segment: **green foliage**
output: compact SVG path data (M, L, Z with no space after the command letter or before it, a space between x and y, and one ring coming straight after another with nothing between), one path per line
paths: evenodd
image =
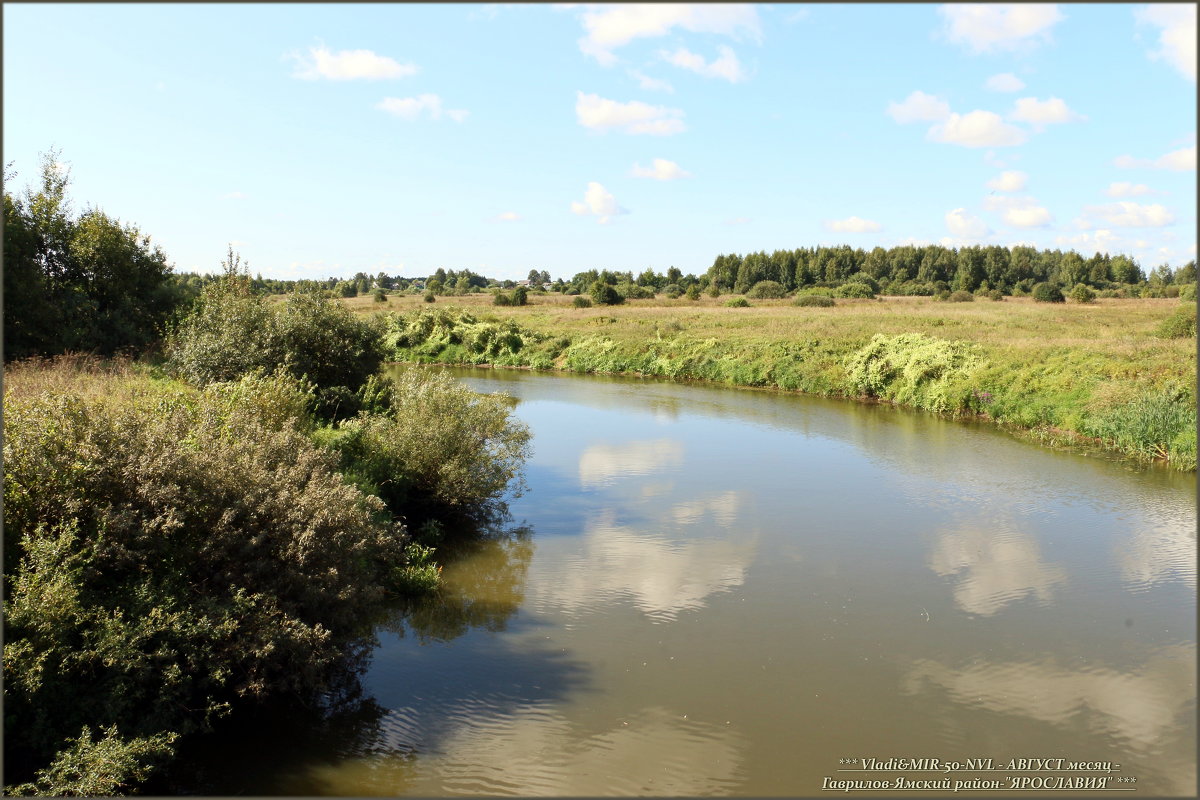
M521 492L520 471L529 451L529 430L510 415L510 399L505 396L476 394L444 373L408 369L392 388L392 412L388 415L363 415L341 423L336 448L343 454L343 464L367 479L390 508L412 514L416 508L434 508L472 517L484 512L512 486L517 494Z
M375 303L387 303L388 301L386 293L382 288L375 288L372 293L373 298Z
M853 298L870 299L875 297L875 292L870 285L863 283L846 283L836 289L836 296L844 298Z
M1196 468L1196 402L1193 389L1176 385L1145 391L1131 401L1117 404L1088 424L1092 434L1111 441L1122 450L1135 453L1147 459L1167 459L1184 468Z
M653 288L629 282L623 282L615 286L616 292L625 299L652 299L655 294Z
M1191 303L1182 303L1172 311L1170 315L1161 322L1155 331L1155 336L1162 339L1185 338L1194 338L1196 334L1197 305L1192 301Z
M744 297L738 296L739 297L734 297L727 301L724 305L731 308L741 308L750 307L750 303Z
M799 296L794 300L793 304L802 307L833 307L836 301L831 297L827 295L817 294L804 294Z
M101 391L16 391L42 367L15 368L6 376L4 470L6 739L19 730L25 764L45 764L87 725L117 728L131 741L170 732L188 733L205 725L238 698L259 698L273 692L319 692L342 667L348 645L367 632L369 613L380 602L382 568L404 563L402 527L384 523L384 505L342 480L333 454L316 447L307 434L305 386L285 373L247 375L232 383L216 382L201 390L135 378L96 378ZM73 755L56 774L67 775ZM78 744L81 759L93 750Z
M1065 298L1059 286L1055 284L1047 282L1041 282L1033 286L1030 293L1035 301L1040 302L1065 302Z
M154 766L173 753L172 745L179 735L174 733L164 733L147 737L127 739L120 736L116 725L109 726L98 741L93 741L90 728L85 725L77 738L65 740L66 747L60 751L48 768L37 771L35 782L5 787L5 795L68 797L119 796L133 789L148 777Z
M423 297L424 302L429 303L434 303L436 300L434 293L431 289L430 291L426 291Z
M518 286L514 288L512 295L512 304L516 306L525 306L528 302L528 289L523 286Z
M972 302L975 300L975 296L970 292L963 290L956 290L949 295L946 299L950 302Z
M696 284L692 284L686 291L686 296L689 301L697 301L700 297L700 290Z
M996 289L991 290L987 291L986 295L990 300L998 302L1004 301L1004 295L1000 290Z
M683 294L682 288L677 284L668 284L662 288L661 293L669 299L676 299Z
M493 297L493 305L498 306L509 306L513 305L512 297L506 293L501 291L496 291Z
M587 297L580 295L576 295L572 301L572 306L575 308L588 308L592 307L592 301Z
M1196 282L1188 283L1180 287L1179 299L1184 302L1196 302Z
M359 410L353 396L378 369L383 359L383 325L375 319L357 317L343 306L311 292L290 295L283 304L271 304L247 292L231 261L231 276L205 288L194 309L171 334L168 341L169 369L186 380L202 385L216 381L230 381L257 369L270 372L282 368L312 384L317 398L316 412L325 417L347 416Z
M767 280L763 280L753 285L746 294L747 297L754 299L776 299L783 298L786 294L786 288L781 284L775 281Z
M625 297L618 293L616 289L612 286L599 280L593 282L589 290L592 301L597 305L616 305L624 302Z
M1094 302L1096 298L1096 293L1088 285L1081 283L1077 283L1070 292L1071 299L1078 303L1085 304Z
M416 596L429 594L439 588L441 568L433 559L435 549L413 541L408 544L405 549L406 564L393 568L391 576L391 584L394 590L403 595Z
M492 363L518 365L522 363L521 354L529 345L544 341L547 337L523 328L511 320L480 319L465 311L446 311L423 310L391 317L383 340L389 355L393 360L446 361L457 363Z
M845 363L847 385L858 393L928 410L943 412L965 410L969 403L969 379L981 363L978 346L959 341L951 341L912 333L893 336L876 334L868 344L850 356Z

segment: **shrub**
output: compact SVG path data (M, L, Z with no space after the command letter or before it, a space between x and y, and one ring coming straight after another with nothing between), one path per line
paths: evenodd
M739 296L730 299L724 304L726 307L739 308L749 307L750 303L743 297Z
M689 301L697 301L700 297L700 292L698 286L695 284L691 284L686 291L686 296Z
M573 297L572 304L574 308L588 308L592 307L592 301L587 297L580 295Z
M879 282L874 278L863 272L859 271L851 275L846 279L845 283L861 283L869 286L874 294L878 294L881 288Z
M836 289L836 296L844 298L853 298L870 299L875 297L875 293L868 284L861 283L846 283Z
M593 302L598 305L615 305L623 303L625 299L622 295L617 292L612 286L597 279L590 288L589 293Z
M1055 284L1047 282L1042 282L1033 286L1030 293L1035 301L1040 302L1065 302L1065 298L1059 286Z
M714 280L710 285L708 291L708 295L713 298L717 298L721 295L720 287Z
M986 294L987 298L990 300L999 302L1000 301L1004 301L1004 295L1000 290L996 289L990 289Z
M429 303L434 303L436 300L436 298L433 291L426 291L423 297L424 302Z
M1149 459L1164 458L1180 462L1180 466L1194 468L1196 453L1196 409L1194 392L1189 388L1169 386L1163 388L1148 390L1129 402L1117 404L1088 425L1092 433L1112 442L1122 449Z
M845 364L848 385L857 392L928 410L943 412L968 408L970 391L967 387L971 375L980 364L978 345L960 341L949 341L911 333L892 336L876 334L869 343L848 358Z
M513 303L511 296L501 291L497 291L493 297L493 305L500 306L511 306Z
M949 300L951 294L949 290L944 289L937 292L933 295L933 299L936 301L944 302Z
M1085 304L1094 302L1096 298L1096 292L1085 284L1079 283L1074 286L1070 293L1071 299L1078 303Z
M385 292L382 288L378 288L373 291L373 296L374 302L379 303L387 303L388 301L387 296Z
M1196 282L1192 283L1184 284L1180 289L1179 298L1181 301L1188 302L1196 302Z
M514 288L512 295L512 304L516 306L527 306L529 290L524 286L518 286Z
M764 280L754 284L746 294L747 297L755 299L776 299L783 298L786 294L786 288L781 284L777 282L768 280Z
M793 305L804 307L831 307L836 304L833 298L825 295L811 294L798 296L794 301Z
M682 295L683 291L679 285L675 284L669 284L664 286L661 292L664 296L670 299L676 299Z
M975 296L970 292L962 290L957 290L953 292L945 299L950 302L972 302L975 300Z
M654 297L654 291L652 288L641 286L635 283L624 282L617 285L614 289L625 299L650 299Z
M376 488L379 496L394 510L404 509L406 513L438 511L473 517L486 514L512 484L514 493L521 493L520 469L528 455L529 430L510 415L510 399L503 395L478 395L445 373L410 368L394 383L391 415L363 415L342 423L334 445L343 455L343 465Z
M1197 308L1195 303L1181 303L1171 314L1160 323L1155 332L1156 337L1166 339L1196 337L1196 324Z

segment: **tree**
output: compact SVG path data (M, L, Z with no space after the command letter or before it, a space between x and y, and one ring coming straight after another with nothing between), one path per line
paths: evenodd
M593 282L589 290L589 293L594 303L598 305L616 305L624 302L624 298L618 293L614 287L600 280Z

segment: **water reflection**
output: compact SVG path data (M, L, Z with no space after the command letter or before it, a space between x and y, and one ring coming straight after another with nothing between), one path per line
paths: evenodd
M1143 525L1135 529L1129 540L1121 543L1117 550L1116 556L1123 580L1133 588L1143 590L1160 583L1181 582L1195 591L1197 576L1197 541L1195 527L1183 521L1159 519L1157 525Z
M636 441L615 445L604 443L594 444L586 448L579 456L579 479L583 488L590 489L609 484L617 478L647 475L671 467L680 467L683 463L684 449L682 443L674 439L663 438L650 441Z
M1010 603L1031 595L1043 606L1053 599L1053 590L1066 581L1066 572L1060 567L1044 562L1037 542L1032 535L999 525L990 525L986 528L973 526L943 531L938 537L929 559L929 567L940 576L955 578L954 599L957 606L964 612L986 616L994 614Z
M660 707L645 707L623 719L610 721L598 729L589 723L571 719L549 704L527 706L507 715L474 714L471 721L439 741L438 750L422 752L419 760L408 757L403 752L413 734L406 721L384 727L400 733L392 745L399 755L376 756L310 769L306 778L319 792L363 795L440 794L544 796L646 795L691 796L728 793L738 783L741 743L736 733L727 727L691 722Z

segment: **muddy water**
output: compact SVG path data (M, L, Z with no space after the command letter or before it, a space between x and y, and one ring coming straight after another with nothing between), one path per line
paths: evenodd
M475 390L511 392L534 435L528 493L511 504L510 524L446 566L447 594L384 625L363 685L373 711L297 746L285 734L230 771L230 786L250 794L431 795L821 795L842 781L878 781L940 795L943 784L896 784L905 781L997 781L1001 787L1136 789L1143 796L1194 794L1196 786L1196 513L1194 477L1042 449L990 429L887 408L769 393L644 381L455 369Z

